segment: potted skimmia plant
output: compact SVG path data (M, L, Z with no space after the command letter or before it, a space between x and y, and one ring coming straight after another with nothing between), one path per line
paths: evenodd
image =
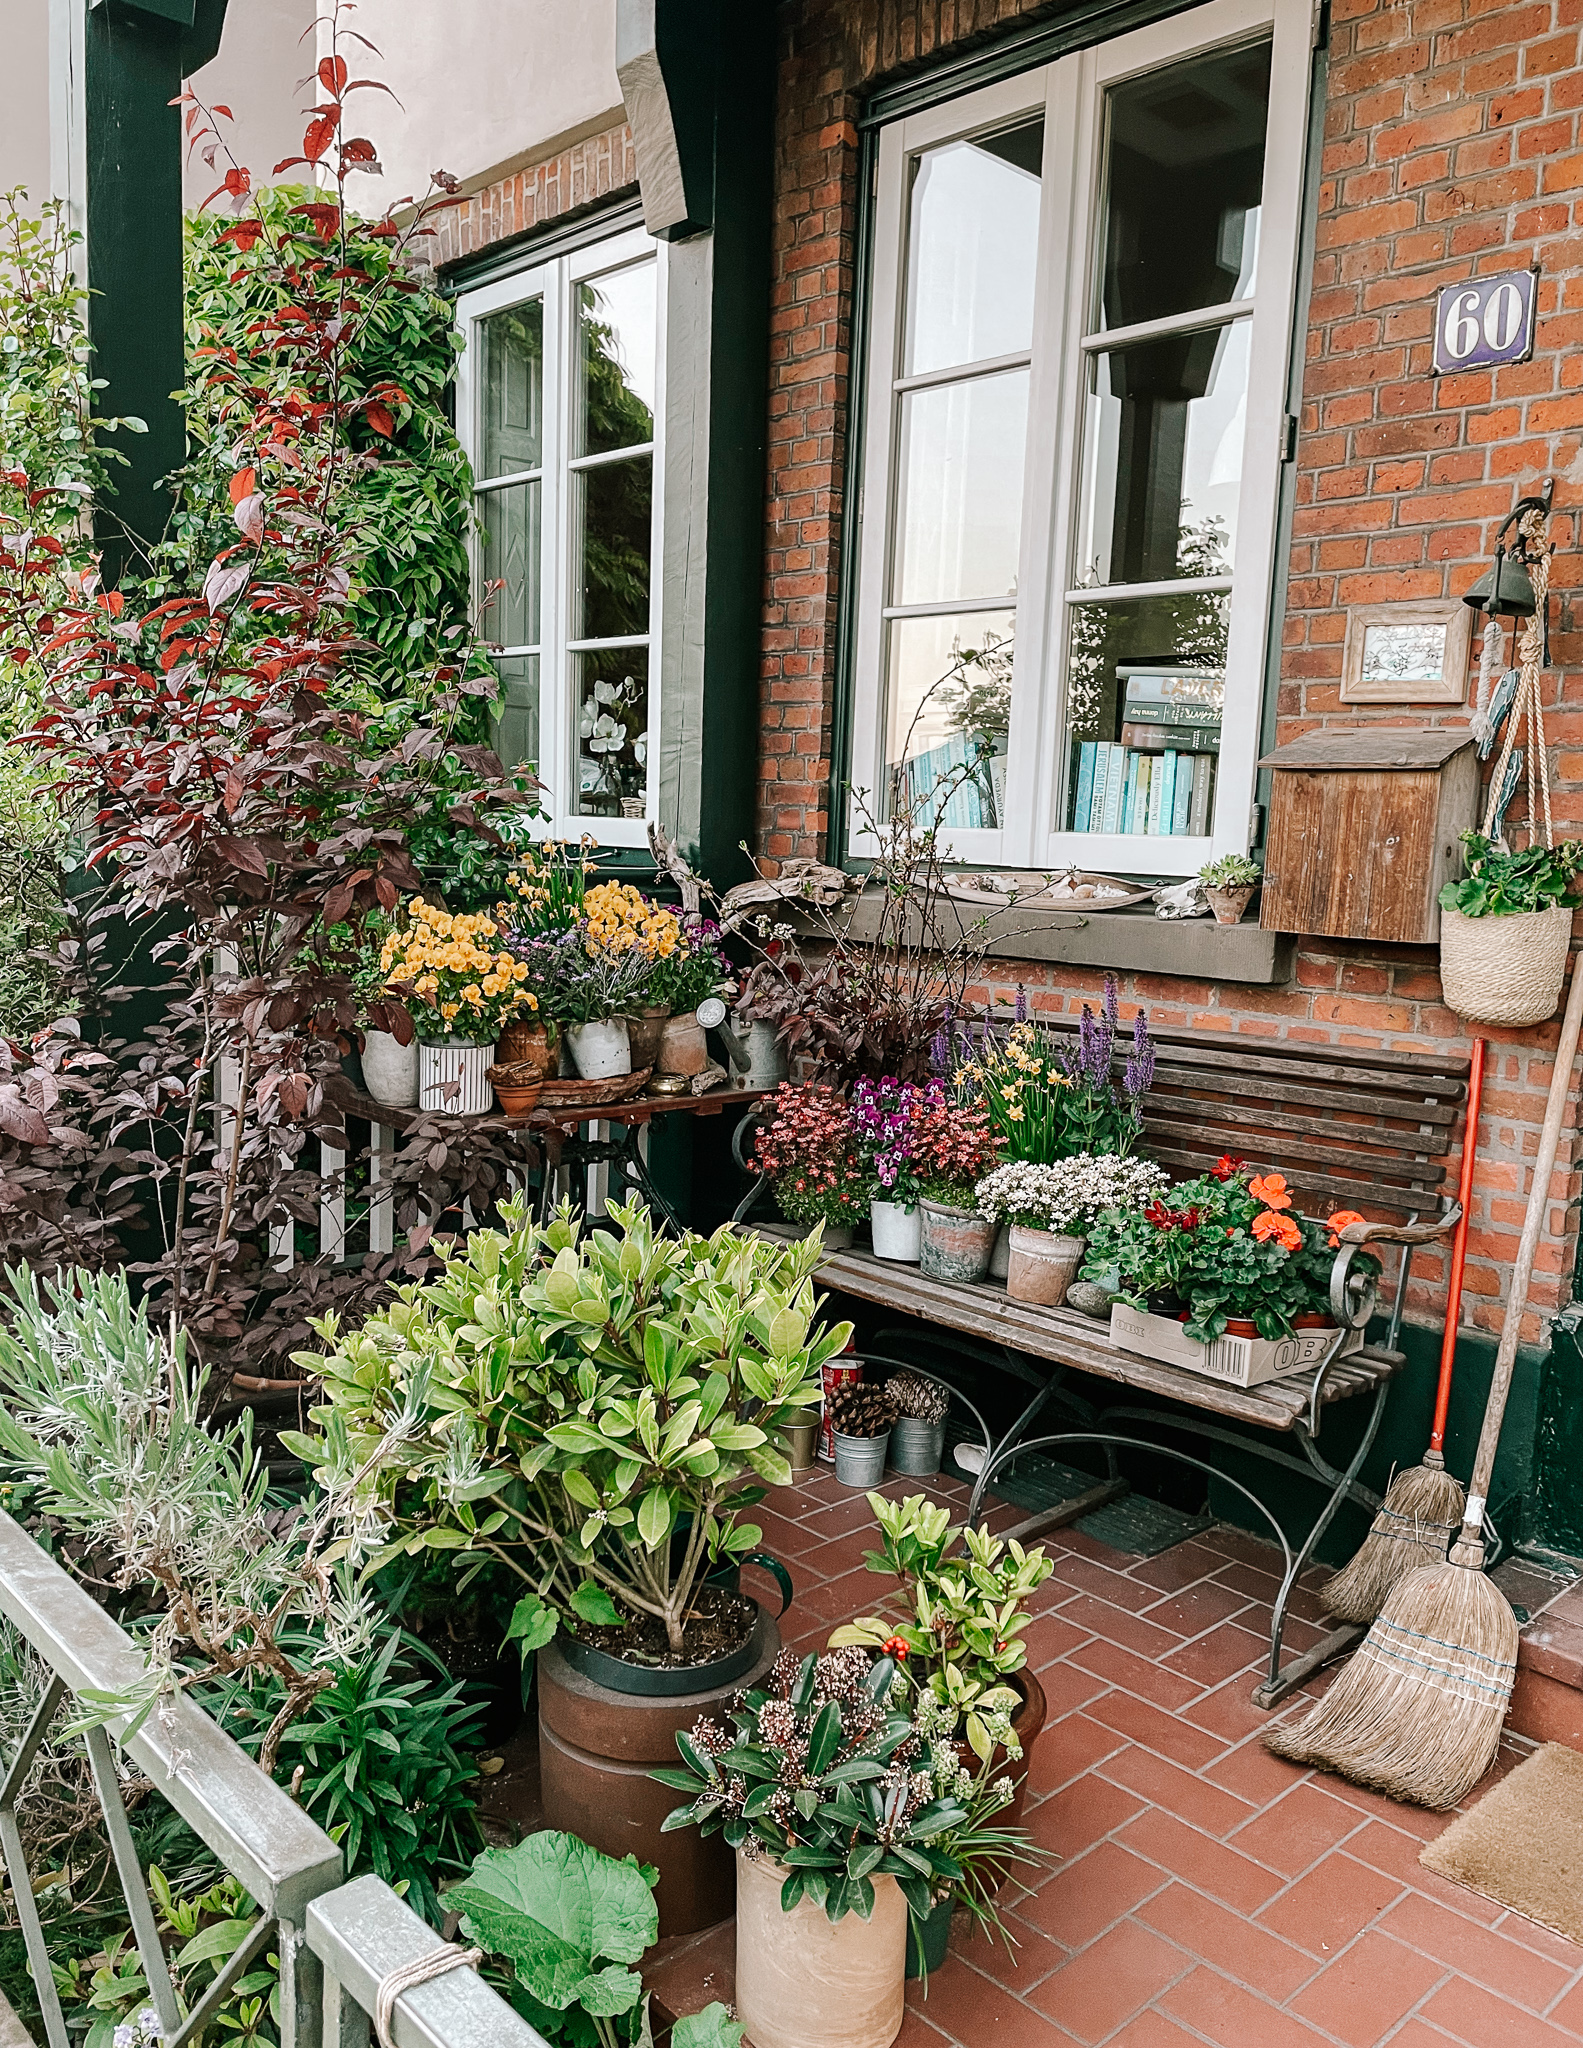
M606 1227L582 1232L565 1212L540 1229L518 1203L502 1205L506 1231L479 1230L446 1252L442 1279L400 1289L392 1306L349 1333L328 1317L315 1325L325 1350L297 1358L324 1386L319 1438L295 1441L323 1472L342 1475L354 1513L387 1525L386 1557L451 1550L465 1577L493 1559L522 1581L508 1637L538 1660L545 1818L610 1851L632 1849L659 1866L662 1932L691 1931L729 1912L730 1861L659 1841L660 1808L633 1766L667 1756L673 1730L770 1664L780 1641L772 1618L737 1589L737 1568L760 1540L745 1511L790 1475L780 1432L818 1403L820 1365L846 1345L851 1326L818 1326L810 1277L820 1248L741 1236L726 1226L711 1238L659 1236L641 1204L612 1208Z
M894 1659L851 1647L801 1659L784 1651L762 1684L740 1694L726 1720L705 1716L675 1739L685 1767L656 1774L687 1799L667 1817L666 1829L718 1830L738 1855L735 2003L755 2048L889 2048L903 2025L908 1913L927 1918L936 1885L960 1880L963 1867L934 1843L971 1822L952 1789L937 1791L918 1730L892 1693L908 1696Z

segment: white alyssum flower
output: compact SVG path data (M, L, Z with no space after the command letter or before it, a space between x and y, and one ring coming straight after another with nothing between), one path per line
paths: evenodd
M1048 1165L1019 1160L1000 1165L976 1185L975 1198L978 1211L995 1222L1058 1233L1085 1234L1099 1214L1113 1208L1136 1208L1147 1203L1169 1183L1164 1170L1149 1160L1080 1154Z

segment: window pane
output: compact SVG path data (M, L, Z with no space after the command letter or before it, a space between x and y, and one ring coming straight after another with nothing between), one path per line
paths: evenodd
M578 725L576 814L595 817L642 816L647 780L649 655L646 647L634 647L574 654L571 666Z
M1226 302L1251 291L1263 173L1270 71L1268 42L1190 60L1113 87L1108 98L1107 197L1101 324L1109 328Z
M900 508L892 601L899 604L1015 594L1028 402L1028 371L1020 370L906 393L902 401Z
M657 372L656 265L649 260L578 286L580 380L577 454L600 453L652 441Z
M611 638L645 634L649 628L649 569L652 503L652 458L646 455L573 472L573 495L579 509L573 639Z
M539 468L542 458L543 306L539 298L493 315L481 323L482 357L482 445L477 475L483 479Z
M1206 836L1211 828L1221 729L1229 597L1224 594L1189 594L1073 607L1068 666L1069 754L1062 822L1069 830L1119 832L1145 836Z
M504 705L498 722L496 744L502 761L509 765L524 762L537 764L540 759L540 721L539 656L498 657L494 665L500 678Z
M1011 691L1013 614L1012 610L893 620L888 629L888 713L886 786L880 797L887 817L910 805L921 823L952 827L993 829L1002 822Z
M502 586L487 605L483 621L484 634L495 644L508 647L537 645L540 633L541 485L536 481L483 494L476 503L481 532L480 569L485 587L498 582Z
M1242 463L1251 321L1244 319L1216 329L1164 338L1099 355L1094 365L1096 389L1087 397L1079 581L1099 585L1230 574Z
M922 153L914 162L910 203L905 368L908 375L988 359L1031 347L1044 125L1042 116L994 136L958 141Z

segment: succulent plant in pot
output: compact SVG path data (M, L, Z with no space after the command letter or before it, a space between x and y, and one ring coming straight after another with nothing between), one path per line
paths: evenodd
M1213 860L1200 869L1199 877L1217 923L1223 925L1239 924L1263 878L1261 866L1247 855L1228 854Z
M640 1203L611 1209L607 1227L583 1230L566 1212L539 1228L519 1203L502 1207L506 1231L476 1231L448 1252L440 1280L399 1289L393 1305L351 1333L328 1317L315 1325L325 1351L297 1355L325 1388L314 1462L345 1480L357 1516L386 1527L386 1554L453 1551L463 1578L490 1557L516 1572L524 1588L509 1631L525 1655L537 1650L546 1817L607 1849L634 1847L660 1864L659 1906L667 1934L729 1902L730 1868L675 1873L658 1853L658 1811L629 1814L622 1801L645 1789L630 1763L659 1760L696 1705L672 1711L665 1701L731 1686L771 1662L779 1639L769 1615L725 1584L731 1564L756 1548L761 1535L745 1511L790 1473L777 1432L818 1403L820 1365L846 1345L851 1328L816 1324L810 1275L819 1247L742 1237L726 1226L709 1238L660 1236ZM633 1695L645 1695L648 1711L634 1735Z

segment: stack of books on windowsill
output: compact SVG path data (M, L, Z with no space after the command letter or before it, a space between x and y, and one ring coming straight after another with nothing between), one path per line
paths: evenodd
M1080 743L1072 819L1072 830L1153 836L1205 836L1209 831L1221 730L1220 677L1121 671L1126 686L1119 740Z

